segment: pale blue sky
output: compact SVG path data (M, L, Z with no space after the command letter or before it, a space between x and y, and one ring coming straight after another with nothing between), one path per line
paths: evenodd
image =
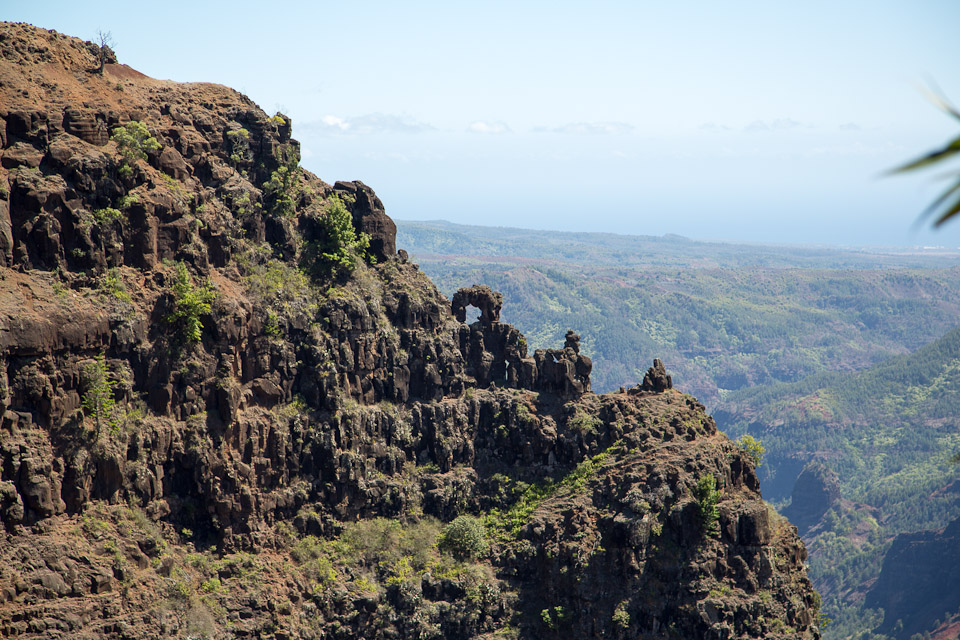
M938 233L911 231L914 218L941 189L931 176L880 178L881 172L954 137L960 125L937 111L917 88L932 80L960 103L959 1L649 2L229 2L50 2L3 0L0 16L91 39L99 28L112 31L121 61L151 76L182 81L215 81L242 90L269 112L280 110L294 118L294 133L304 146L303 165L326 180L361 179L376 190L397 219L446 219L465 223L650 234L676 233L698 238L789 242L960 245L960 222Z

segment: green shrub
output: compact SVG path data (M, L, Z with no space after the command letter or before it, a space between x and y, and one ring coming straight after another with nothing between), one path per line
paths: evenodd
M249 132L246 128L241 128L236 130L228 131L226 135L231 142L231 152L230 159L236 165L248 162L250 158Z
M123 158L123 163L120 169L121 175L125 177L132 174L132 166L140 160L146 159L148 153L156 152L161 148L161 144L150 134L148 128L140 121L131 121L125 125L114 129L111 138L117 145L118 150Z
M291 556L300 565L304 575L314 582L314 589L324 590L333 584L337 579L338 575L330 556L332 545L328 542L319 539L313 536L307 536L296 543L291 552Z
M437 544L438 549L448 552L458 559L472 559L482 555L487 551L488 546L485 536L485 530L482 520L473 516L462 515L442 529Z
M751 458L756 467L762 466L763 462L763 457L766 452L766 448L762 444L760 440L746 433L736 441L737 445Z
M201 590L207 593L214 593L218 592L221 588L222 584L219 578L214 577L201 582Z
M118 420L115 414L114 388L116 382L110 379L104 354L102 353L84 367L84 374L86 389L81 402L85 416L93 416L98 434L103 423L116 426Z
M178 325L183 331L183 340L189 343L198 342L202 336L202 323L199 316L210 312L211 304L216 296L209 282L197 287L183 262L177 264L172 290L174 301L174 310L165 318L168 323Z
M698 504L701 521L704 530L708 535L719 536L719 526L718 521L719 517L717 507L721 492L717 490L717 480L712 474L708 474L699 478L693 493Z
M131 193L121 197L117 201L117 207L122 210L128 209L131 206L140 202L140 196L136 193Z
M121 220L125 217L121 211L115 208L109 207L94 210L92 214L93 220L99 225L108 225Z
M551 608L546 608L541 611L541 619L548 628L552 630L556 630L560 624L568 618L568 614L563 606L556 606Z
M330 198L325 216L320 221L321 240L310 243L304 253L309 268L317 275L327 277L350 273L357 267L357 261L367 259L370 239L366 233L357 233L353 225L352 216L338 196L334 195Z
M268 211L275 215L286 217L293 217L297 211L295 205L300 189L300 170L295 156L272 172L270 179L262 185L265 199L268 204Z
M600 419L587 413L581 409L577 408L574 415L567 419L567 426L583 434L592 433L596 432L601 423Z
M124 302L131 302L132 298L127 291L119 269L115 267L108 270L99 280L99 287L101 291L110 296Z
M627 609L628 601L623 599L617 606L612 616L612 621L617 628L624 630L628 628L630 624L630 615Z

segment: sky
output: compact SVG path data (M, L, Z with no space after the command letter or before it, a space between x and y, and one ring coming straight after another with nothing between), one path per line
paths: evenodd
M446 2L79 2L0 0L0 19L25 22L91 40L99 29L111 31L120 61L158 79L219 82L247 94L269 113L280 111L291 117L302 148L302 165L326 181L359 179L374 188L394 219L443 219L466 224L657 235L672 233L699 239L854 245L939 245L960 248L960 221L936 231L915 224L918 215L946 186L939 171L887 178L884 172L957 137L960 124L933 106L922 91L931 86L960 103L958 0L753 2L744 1Z

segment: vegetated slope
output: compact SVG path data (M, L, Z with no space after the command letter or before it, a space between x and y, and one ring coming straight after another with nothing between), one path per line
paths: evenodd
M817 598L804 572L805 551L794 528L761 500L752 461L722 434L695 399L673 389L659 362L638 387L607 396L590 394L591 364L571 331L561 348L529 354L523 334L499 320L500 297L483 286L458 293L450 303L395 245L394 226L373 191L358 181L327 184L300 168L288 117L269 117L242 95L219 85L160 82L113 62L95 76L97 51L88 43L25 25L0 24L0 268L0 633L6 637L542 638L585 637L818 638ZM467 325L462 315L465 304L482 309L481 321Z
M857 375L821 374L800 382L731 394L716 415L723 428L732 435L747 431L762 439L768 450L763 472L765 494L775 500L788 496L799 469L812 459L836 472L832 481L823 482L811 477L809 486L836 484L837 489L827 500L823 491L803 489L798 481L787 515L810 514L805 525L797 520L811 550L811 575L824 597L826 612L839 618L838 629L827 635L840 638L850 616L866 614L860 609L866 592L879 572L894 535L927 530L938 530L960 516L956 466L948 458L960 448L960 328L911 354L892 358ZM937 580L937 572L927 573L928 581L917 580L916 567L910 573L891 568L883 598L878 594L866 601L869 606L889 608L881 630L902 639L923 631L932 631L936 621L956 610L956 601L943 609L941 596L953 593ZM927 593L927 604L938 603L930 618L908 619L907 612L923 613L905 600L905 594ZM947 561L948 555L929 553L931 567ZM895 630L898 618L906 622ZM901 597L891 597L895 589Z
M504 318L518 325L534 348L555 343L569 327L584 335L584 349L598 365L593 384L602 391L641 380L650 358L658 355L671 363L678 385L715 407L722 394L737 389L795 381L823 371L855 371L929 343L953 327L960 308L960 269L905 268L935 262L939 258L786 248L751 247L602 234L559 234L503 229L500 240L488 237L489 229L453 225L453 231L463 238L450 247L439 240L447 225L433 227L425 223L400 223L400 234L423 269L445 293L482 281L505 294ZM464 255L425 253L430 250L471 252ZM954 259L941 257L939 265Z

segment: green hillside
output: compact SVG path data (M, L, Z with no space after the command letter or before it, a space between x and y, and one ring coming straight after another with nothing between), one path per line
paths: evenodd
M843 500L828 512L821 524L808 535L811 575L824 597L826 613L838 617L836 628L827 637L843 637L873 615L860 609L864 586L876 578L892 537L899 533L941 528L960 515L960 496L956 481L958 470L949 458L960 448L960 329L952 330L939 340L911 354L892 358L857 375L821 374L793 384L783 384L764 389L746 389L729 395L714 416L730 435L748 432L762 439L767 449L764 485L766 499L786 497L797 469L806 459L820 459L837 472Z

